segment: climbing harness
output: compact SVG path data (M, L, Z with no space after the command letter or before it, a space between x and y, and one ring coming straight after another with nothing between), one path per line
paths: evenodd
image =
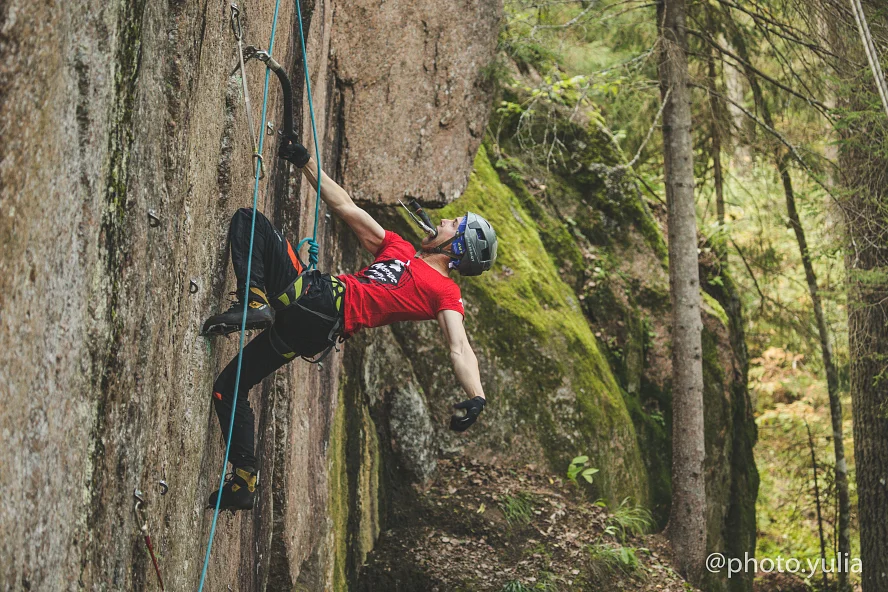
M888 84L882 71L878 53L872 39L872 36L860 0L850 0L852 8L864 49L867 56L886 115L888 115Z
M314 364L320 364L335 348L338 352L337 344L345 340L342 335L343 323L343 305L346 288L344 282L333 276L328 275L315 270L307 269L300 274L287 288L277 295L271 298L270 303L277 314L293 306L297 307L331 324L331 328L326 339L328 346L314 358L302 356L304 360ZM300 301L313 286L318 286L321 291L328 289L332 300L332 308L336 310L331 316L314 309L302 305ZM270 342L274 350L280 355L288 360L294 358L296 353L277 332L273 324L269 331ZM327 289L323 284L329 284Z
M234 35L237 41L239 62L232 74L239 69L241 73L242 88L245 110L250 136L253 153L254 167L254 176L258 171L259 179L264 178L263 163L262 157L258 149L256 133L252 118L252 112L245 67L244 50L242 42L243 40L243 30L240 18L240 10L236 2L230 5L231 11L231 27Z
M148 529L148 523L145 508L147 504L144 499L140 490L136 488L133 493L134 501L134 513L135 519L141 533L144 538L146 546L152 560L161 590L165 590L157 559L155 555L150 535Z

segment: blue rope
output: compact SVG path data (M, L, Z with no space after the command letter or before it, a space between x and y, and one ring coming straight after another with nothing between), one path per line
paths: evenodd
M251 271L252 257L248 257L245 290L243 297L245 306L240 331L236 378L226 447L220 479L219 488L220 494L218 495L199 585L199 592L203 591L205 582L220 509L221 497L221 490L224 486L225 476L229 458L242 365L246 323L248 308L247 304ZM261 172L261 166L256 167L253 196L251 228L249 246L249 253L253 252L258 197ZM260 130L265 129L266 120L270 70L266 69ZM277 24L280 0L276 0L270 37L268 53L272 52ZM257 152L261 158L264 142L265 134L260 133ZM246 72L242 71L241 75L246 77Z
M297 253L304 242L309 244L309 269L317 268L318 261L319 247L316 241L318 232L320 202L321 204L321 191L322 171L315 117L313 109L311 86L307 62L307 57L303 29L300 0L296 0L296 4L304 74L305 79L313 138L315 149L317 168L317 188L315 214L312 237L302 239L297 246Z

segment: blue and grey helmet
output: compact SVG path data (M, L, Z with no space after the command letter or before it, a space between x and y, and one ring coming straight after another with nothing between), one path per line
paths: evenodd
M462 276L476 276L490 269L495 261L497 250L497 240L495 232L490 223L482 217L472 212L468 212L459 226L458 231L451 244L451 260L450 267L459 271Z

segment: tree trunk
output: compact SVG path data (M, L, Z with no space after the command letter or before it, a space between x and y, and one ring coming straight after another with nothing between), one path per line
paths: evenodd
M861 559L863 565L862 584L864 592L883 592L888 589L888 443L888 272L888 216L885 203L888 198L888 161L884 150L886 123L877 98L874 80L870 70L857 67L866 61L856 27L851 23L830 22L836 29L831 39L835 42L835 51L848 61L837 62L840 81L839 106L863 117L848 118L847 125L840 130L839 169L844 190L842 202L846 233L846 269L848 281L850 376L853 416ZM868 16L885 5L880 1L863 2ZM885 35L885 21L869 20L875 34Z
M745 104L745 92L742 72L731 63L724 63L724 75L726 96L731 101L727 101L727 110L733 126L738 132L734 142L732 163L735 168L739 168L744 174L748 174L751 170L752 155L749 145L753 131L748 120L742 110L736 106ZM730 41L726 39L719 39L719 44L733 51L733 47Z
M710 153L713 163L713 177L716 201L716 208L719 231L717 238L713 243L716 254L723 266L727 261L727 247L725 233L724 179L721 160L722 147L720 126L721 122L721 105L717 93L716 49L710 45L707 62L708 70L709 99L711 123L711 140ZM710 32L715 30L711 13L711 9L707 6L707 22Z
M693 583L701 583L706 547L706 503L704 469L704 429L701 302L697 247L697 228L694 197L693 148L691 136L691 117L687 54L686 7L684 0L661 0L658 4L658 22L661 40L661 58L659 68L661 94L666 102L663 115L665 182L668 212L669 273L673 316L672 331L673 451L672 476L672 502L668 530L678 571Z
M808 438L808 444L811 457L813 476L813 485L815 501L819 540L820 544L821 564L825 566L827 564L826 551L826 540L824 535L823 522L823 518L817 470L817 462L815 448L815 443L808 422L804 421ZM822 583L824 592L829 590L827 573L827 569L822 569Z
M816 276L803 227L797 210L789 166L791 158L782 146L775 150L775 164L782 180L789 219L797 240L817 326L821 348L821 353L827 382L832 426L835 461L835 479L838 502L838 542L839 562L850 555L850 517L851 511L843 437L842 412L837 372L833 359L832 347L820 296ZM773 118L755 73L748 67L746 73L757 109L766 125L774 129ZM745 41L735 27L734 44L739 56L748 64L752 64ZM847 573L837 569L838 588L840 592L848 589Z
M838 549L840 565L844 557L850 556L850 499L843 439L842 406L839 393L838 374L834 363L831 343L814 270L802 225L797 211L789 169L789 156L785 155L778 165L783 183L790 222L797 238L816 321L821 347L822 356L827 382L833 437L835 460L835 482L838 501ZM838 591L845 592L848 588L848 579L845 571L837 571Z

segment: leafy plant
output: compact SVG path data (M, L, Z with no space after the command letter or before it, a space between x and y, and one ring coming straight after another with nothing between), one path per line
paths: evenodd
M511 580L505 584L501 590L501 592L532 592L532 590L526 586L519 580Z
M602 543L589 545L588 549L593 566L593 571L597 571L599 576L611 574L619 571L627 575L633 575L640 571L640 567L635 548L623 546L613 546Z
M661 411L657 409L653 409L649 414L650 419L662 427L666 427L665 417Z
M516 525L525 526L530 523L533 516L532 497L528 494L524 493L520 493L516 495L504 495L499 502L499 507L511 528Z
M593 475L600 471L597 468L585 467L589 460L588 456L582 455L573 458L568 467L567 472L567 478L575 484L578 484L577 478L580 476L586 481L591 484L593 481Z
M538 581L531 587L518 580L512 580L506 583L501 590L501 592L557 592L557 587L552 578L552 574L546 572L542 574Z
M628 536L638 536L644 534L649 528L653 522L652 516L649 510L641 506L633 505L629 497L623 499L618 507L613 511L612 515L608 518L607 525L613 528L613 532L619 540L625 541Z

